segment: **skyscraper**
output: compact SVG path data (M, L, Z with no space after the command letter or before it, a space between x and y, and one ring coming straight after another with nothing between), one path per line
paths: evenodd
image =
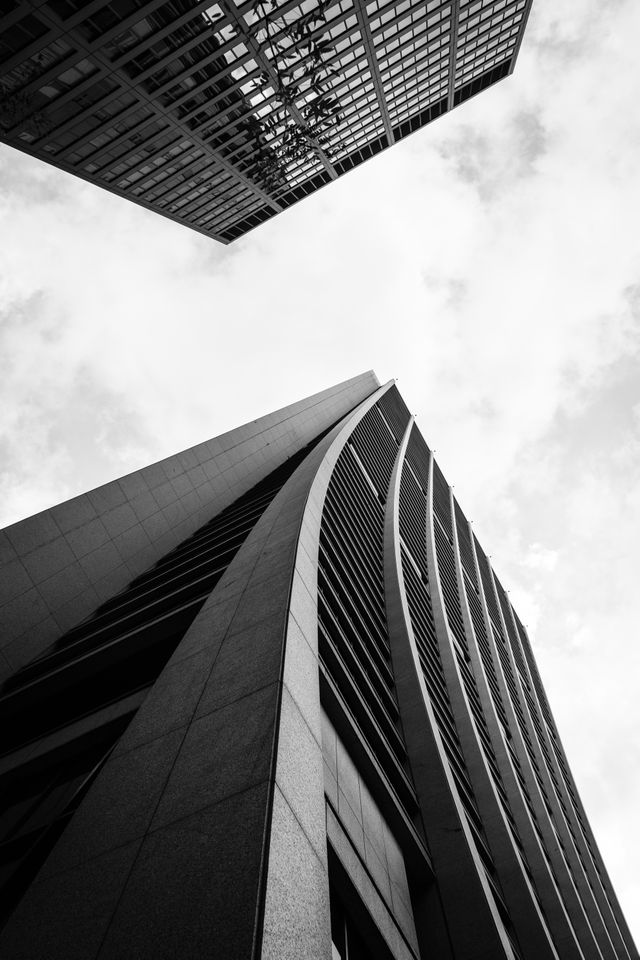
M0 140L222 242L231 241L512 72L523 35L531 0L253 0L91 0L6 0L0 20Z
M368 373L7 528L2 535L2 642L6 679L0 700L4 744L1 766L5 932L0 936L2 958L284 958L445 958L630 960L638 958L579 799L539 676L526 631L393 382L382 386Z

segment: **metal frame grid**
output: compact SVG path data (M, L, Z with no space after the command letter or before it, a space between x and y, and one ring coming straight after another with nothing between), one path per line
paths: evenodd
M532 0L306 0L85 0L10 0L0 21L0 140L225 243L229 242L512 71ZM265 175L265 169L277 166L290 130L303 133L305 148L279 165L277 177ZM325 97L336 104L335 114L318 135L307 118ZM265 37L261 15L269 10L270 34ZM313 80L318 62L324 76L322 89ZM305 19L312 24L304 40L297 31ZM294 84L283 97L283 75Z

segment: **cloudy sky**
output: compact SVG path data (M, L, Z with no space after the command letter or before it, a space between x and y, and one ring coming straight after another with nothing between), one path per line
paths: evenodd
M640 617L640 115L638 111L640 5L636 0L536 0L515 75L227 248L6 148L0 148L0 486L1 526L372 367L383 381L394 376L529 630L561 733L592 824L630 925L640 940L637 813L640 808L640 647L637 634Z

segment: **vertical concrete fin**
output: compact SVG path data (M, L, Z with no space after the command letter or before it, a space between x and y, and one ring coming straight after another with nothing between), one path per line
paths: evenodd
M385 545L384 568L387 617L399 708L429 848L438 880L438 890L447 914L449 935L455 957L493 956L513 959L513 953L499 921L482 865L478 857L468 823L461 805L425 681L417 642L412 623L404 577L400 531L400 492L403 470L407 468L406 453L413 429L417 429L412 421L407 428L394 467L385 520Z
M330 479L339 456L356 426L393 384L391 380L365 400L314 450L289 483L298 489L299 535L296 539L282 663L281 691L275 764L273 809L269 828L264 908L259 956L264 960L295 960L303 956L312 960L325 960L331 953L324 788L319 681L317 609L317 577L321 516Z
M537 776L533 766L534 758L537 772L541 769L542 759L534 750L534 740L524 726L524 708L522 694L517 686L515 661L507 643L497 639L490 615L480 570L473 532L469 524L469 541L480 609L485 631L488 651L494 666L494 673L508 722L511 748L515 753L535 818L536 829L533 837L523 832L534 876L538 881L538 889L548 919L563 955L574 955L577 947L580 956L595 960L602 960L602 954L596 941L592 927L555 834L555 827L551 821L540 772ZM484 670L480 667L477 677L481 675L485 681L481 686L481 696L488 696L488 686ZM479 655L477 639L471 648L474 659ZM504 621L498 607L502 635L506 637ZM521 789L513 782L511 794L517 797ZM499 733L492 739L500 745L501 737ZM507 762L497 750L499 762Z

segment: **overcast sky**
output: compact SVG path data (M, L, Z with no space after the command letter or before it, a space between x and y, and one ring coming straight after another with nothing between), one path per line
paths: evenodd
M640 57L640 4L633 0L537 0L514 75L227 248L5 147L0 149L0 434L2 526L372 367L383 382L394 376L530 632L557 721L594 830L630 925L640 941L637 819L640 808L640 644L640 374Z

